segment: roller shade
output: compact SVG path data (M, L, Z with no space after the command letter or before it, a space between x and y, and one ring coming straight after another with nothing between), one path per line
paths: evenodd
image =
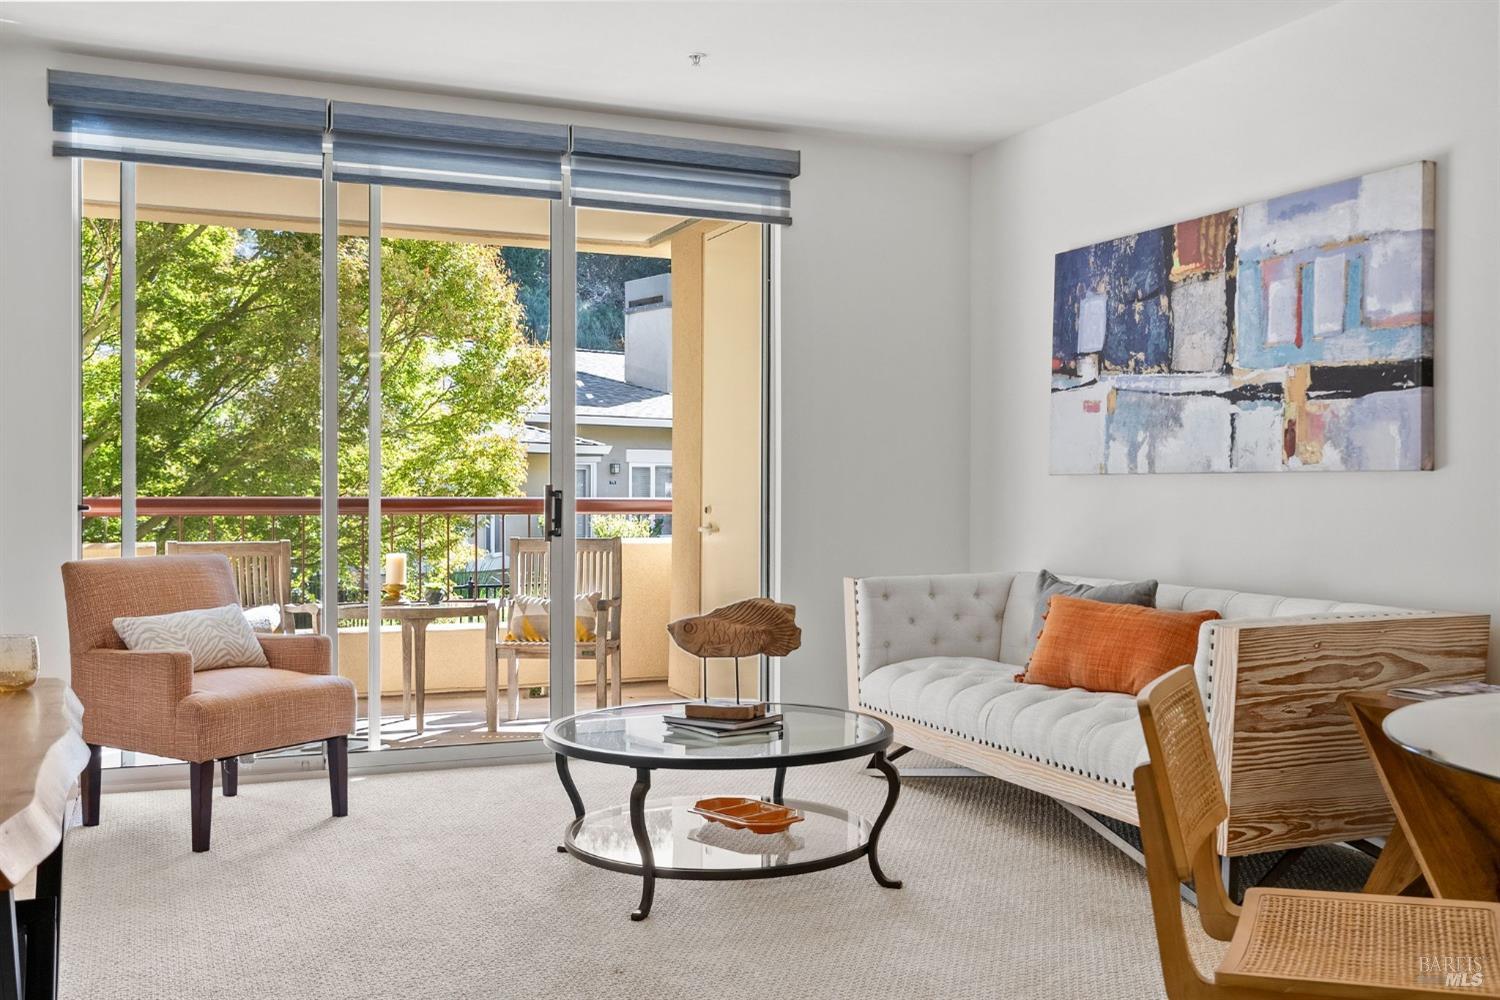
M556 198L561 194L561 160L568 147L568 127L471 115L424 111L333 101L330 120L333 139L334 176L337 180L375 184L389 184Z
M580 206L781 224L791 223L790 180L800 174L800 155L797 151L685 139L578 126L572 130L571 189L574 203Z
M54 155L84 157L297 175L319 176L322 165L322 142L327 123L327 101L322 99L161 82L55 70L48 70L48 101L53 109Z

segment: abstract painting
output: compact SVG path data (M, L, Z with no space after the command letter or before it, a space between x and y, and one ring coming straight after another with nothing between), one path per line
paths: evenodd
M1433 305L1434 163L1418 162L1065 252L1056 256L1051 371L1051 471L1056 474L1229 472L1311 470L1420 470L1433 468Z

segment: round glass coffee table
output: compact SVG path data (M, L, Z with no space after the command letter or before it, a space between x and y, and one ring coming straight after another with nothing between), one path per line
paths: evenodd
M543 733L544 744L555 753L558 773L575 813L559 849L597 867L642 876L641 900L630 919L643 920L650 912L656 879L723 880L783 877L827 869L866 857L876 881L885 888L900 888L902 883L884 875L877 856L878 839L899 797L899 775L884 755L893 735L885 721L861 713L807 705L771 703L769 712L782 714L782 732L748 741L738 738L707 746L677 742L663 719L666 714L681 714L682 702L633 704L577 714L551 723ZM761 834L731 829L692 812L699 796L682 796L646 802L655 769L706 770L775 770L771 801L800 810L804 818L782 833ZM864 757L887 778L887 797L874 822L843 809L817 802L782 799L787 769ZM571 758L631 767L636 775L627 804L587 811L568 769Z

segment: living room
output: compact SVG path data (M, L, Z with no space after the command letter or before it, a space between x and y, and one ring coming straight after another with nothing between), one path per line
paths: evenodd
M1500 612L1500 424L1489 411L1498 350L1489 319L1500 221L1500 4L1486 0L902 3L6 3L0 7L0 687L0 813L0 997L698 996L1181 997L1497 995L1500 977L1500 828L1494 616ZM696 706L781 716L750 735L705 738L670 720ZM230 607L216 650L148 620ZM645 378L651 438L606 411ZM547 601L575 604L574 642L548 642ZM661 322L648 377L625 333ZM770 816L760 833L719 809Z

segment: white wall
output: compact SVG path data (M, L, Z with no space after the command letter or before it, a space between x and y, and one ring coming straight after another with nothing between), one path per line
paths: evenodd
M1500 613L1500 412L1497 408L1497 158L1499 151L1496 5L1345 2L1091 108L1009 139L975 156L972 172L972 483L970 561L973 568L1030 567L1446 609ZM1436 410L1437 470L1429 473L1340 473L1049 477L1048 404L1053 261L1059 251L1424 157L1438 162Z
M968 448L963 432L968 413L963 373L967 360L967 158L797 136L750 133L465 99L103 60L0 42L0 113L0 632L38 632L47 674L66 676L66 633L58 565L72 556L76 523L76 396L74 316L77 306L70 226L71 174L68 161L52 157L44 71L56 67L444 109L631 128L802 148L804 174L794 185L795 224L784 237L780 362L785 373L781 495L783 507L780 594L800 605L805 647L786 666L784 692L791 699L843 702L840 575L897 569L960 569L965 561Z
M782 667L784 700L841 705L846 702L841 578L846 575L963 571L968 507L968 396L965 369L969 362L967 250L968 230L967 157L803 140L804 175L794 185L794 224L783 235L781 365L783 395L781 525L782 599L797 605L804 645Z

